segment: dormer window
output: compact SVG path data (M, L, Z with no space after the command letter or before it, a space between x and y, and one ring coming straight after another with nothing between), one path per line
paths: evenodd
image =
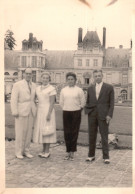
M9 72L5 72L4 75L10 75Z
M18 72L14 72L13 74L14 76L18 76Z

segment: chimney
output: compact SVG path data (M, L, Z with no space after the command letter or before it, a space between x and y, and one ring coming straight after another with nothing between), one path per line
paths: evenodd
M78 44L81 43L82 43L82 28L79 28L78 31Z
M104 26L103 31L103 47L105 50L106 44L106 28Z
M29 33L29 48L32 48L33 40L33 33Z
M119 45L119 48L122 49L123 47L123 45Z
M132 40L131 38L130 45L131 50L132 48Z

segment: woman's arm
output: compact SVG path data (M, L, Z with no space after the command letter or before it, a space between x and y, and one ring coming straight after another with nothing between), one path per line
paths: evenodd
M48 122L50 120L52 111L54 107L55 99L55 95L53 95L49 97L50 101L50 104L48 112L46 119Z

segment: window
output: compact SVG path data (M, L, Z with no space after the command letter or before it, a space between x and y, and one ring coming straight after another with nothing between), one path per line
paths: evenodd
M97 67L98 65L98 60L96 59L94 59L94 67Z
M82 66L82 59L78 59L78 66Z
M111 74L107 74L106 77L106 82L110 84L111 84Z
M122 90L121 93L122 100L127 100L127 91L126 90Z
M4 75L10 75L9 72L5 72Z
M27 60L26 56L22 56L22 62L21 60L22 64L21 62L22 67L26 67Z
M132 99L132 89L130 92L130 99Z
M88 68L89 64L89 59L86 59L86 65Z
M127 84L128 83L128 79L127 75L123 75L122 77L122 81L123 85Z
M78 83L81 83L82 81L82 73L78 73L77 75L77 79Z
M17 57L17 63L19 67L20 65L20 56Z
M128 62L126 63L127 62L123 63L123 65L122 66L126 68L127 66L128 68Z
M36 71L32 71L32 82L36 83Z
M110 67L112 66L112 61L110 60L108 60L107 66Z
M85 84L88 85L89 85L90 81L90 79L89 78L85 78Z
M22 80L24 77L25 70L22 70Z
M94 50L98 51L100 49L98 48L100 47L96 46L95 45Z
M28 59L27 63L29 68L30 66L30 57L29 55L27 59Z
M41 57L41 67L43 67L43 57Z
M32 56L32 67L37 67L37 57L36 56Z
M115 88L115 98L117 99L120 94L120 88Z
M16 76L18 75L18 72L14 72L13 75Z

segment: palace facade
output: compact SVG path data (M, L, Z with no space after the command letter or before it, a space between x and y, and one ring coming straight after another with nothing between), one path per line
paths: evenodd
M103 28L103 36L102 45L100 40L96 31L87 31L86 35L83 38L83 29L79 27L78 32L78 39L77 50L64 51L48 50L42 50L43 42L38 40L34 37L32 33L29 34L29 38L27 41L26 39L22 41L22 51L12 51L5 47L5 94L11 93L12 87L14 82L23 78L23 72L26 67L31 67L33 70L33 74L32 79L35 83L40 84L41 73L46 70L51 73L51 84L58 86L62 86L66 81L66 73L70 71L74 72L77 76L77 84L85 90L87 89L89 85L93 82L92 73L95 68L102 68L103 72L103 81L111 84L114 86L115 94L115 100L117 101L121 98L123 101L132 100L132 41L131 44L131 48L126 49L121 45L117 48L112 47L106 48L106 28Z

